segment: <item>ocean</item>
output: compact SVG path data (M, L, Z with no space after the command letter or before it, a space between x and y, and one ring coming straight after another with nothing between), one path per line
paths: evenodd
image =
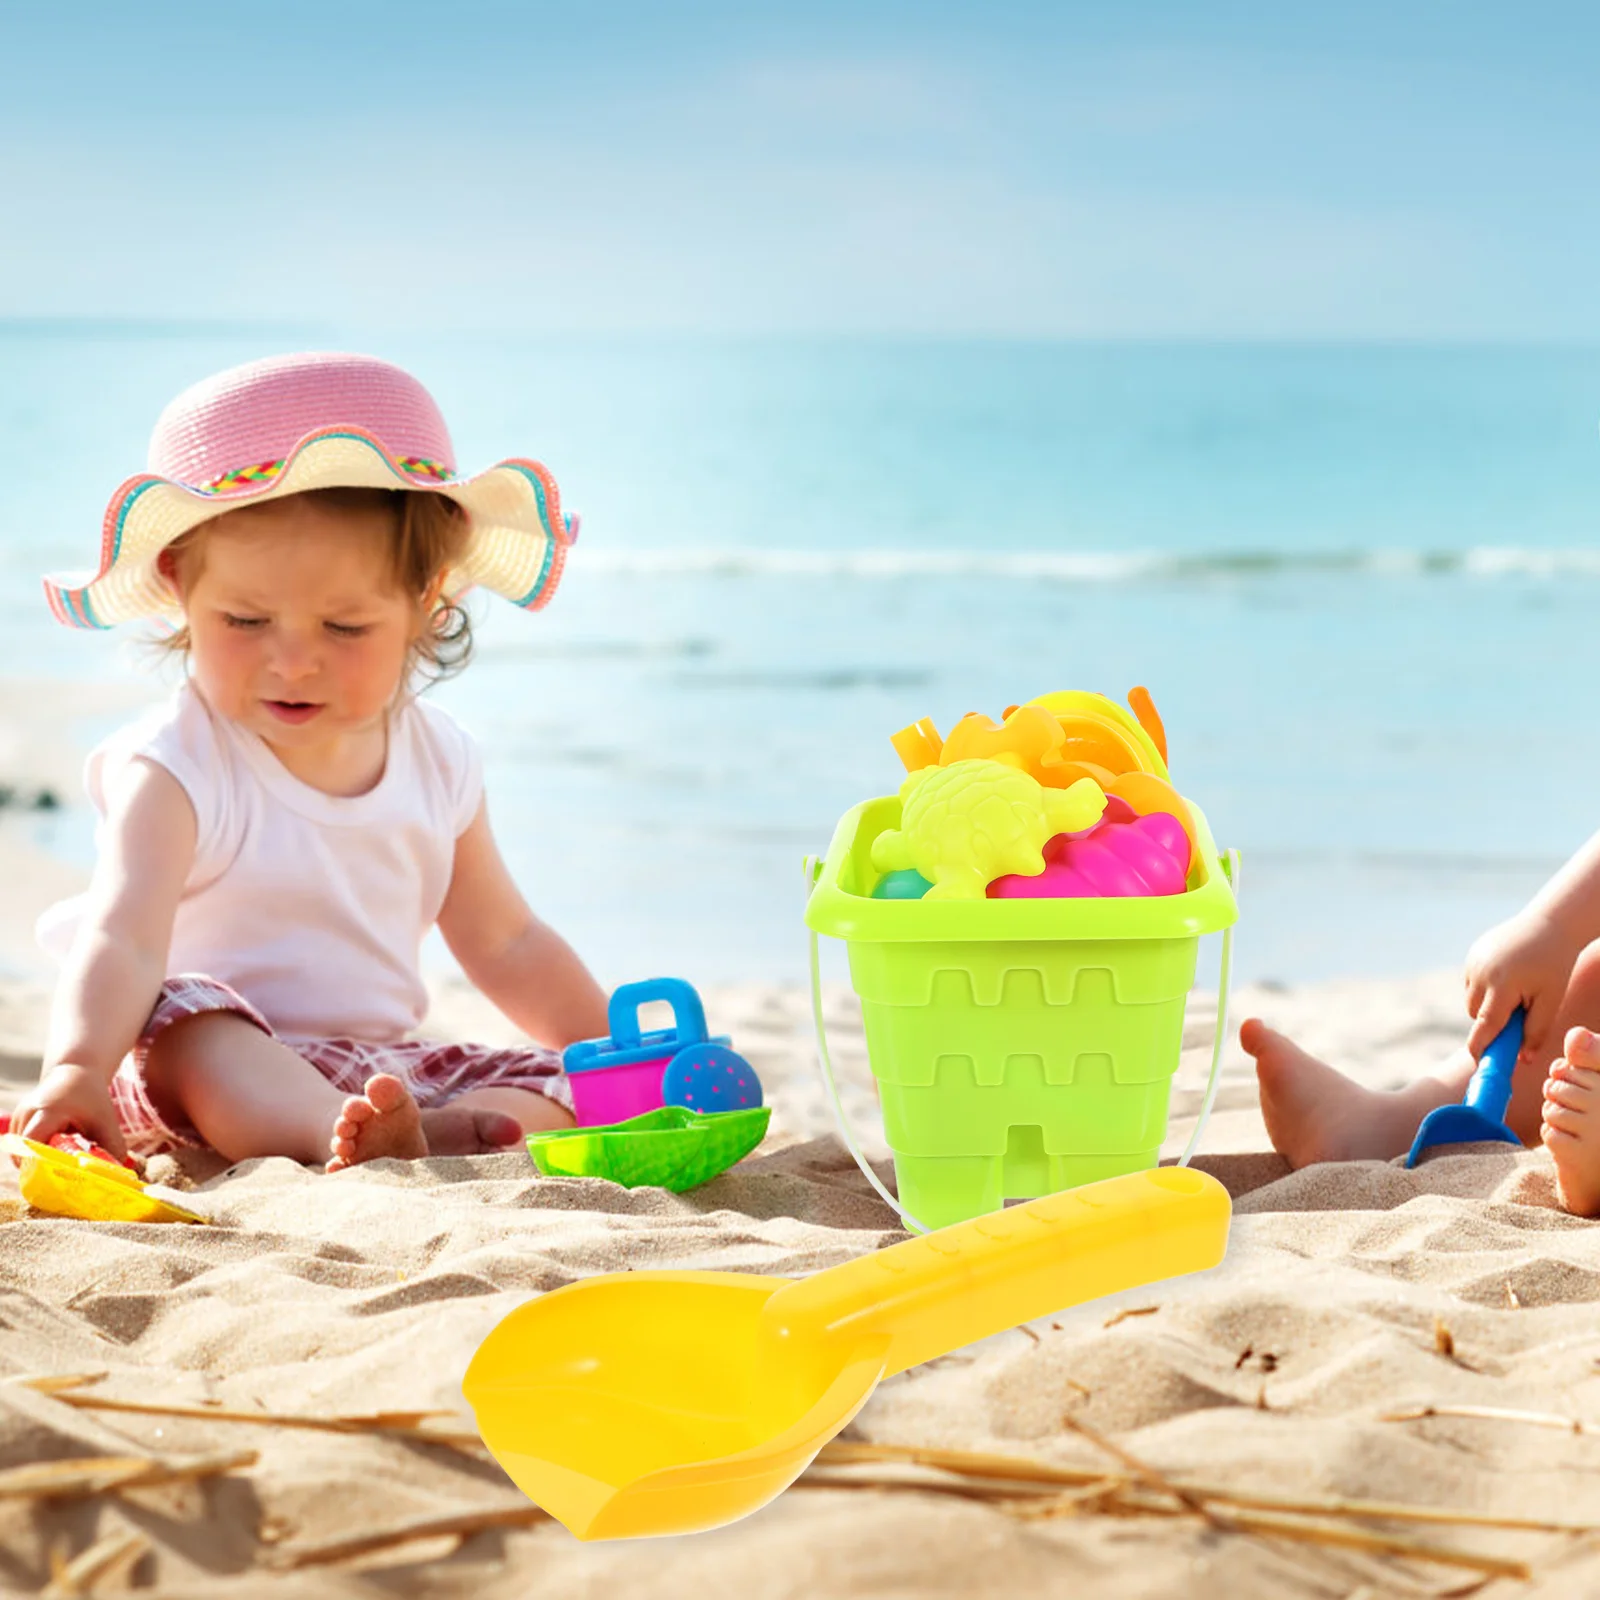
M900 782L889 734L926 715L941 725L1059 688L1150 689L1168 726L1174 779L1245 862L1236 974L1285 982L1455 966L1478 931L1514 911L1600 822L1600 743L1594 622L1600 599L1600 350L1585 348L984 343L410 336L326 328L273 330L0 323L0 583L8 621L3 673L88 681L147 669L121 639L60 629L41 598L39 573L92 565L108 494L142 465L150 424L171 394L219 367L286 348L360 348L410 367L440 399L465 471L517 454L544 461L584 525L558 597L537 616L479 596L476 662L433 694L483 739L492 819L508 862L536 910L569 938L607 984L668 972L699 982L806 979L801 859L824 849L843 810ZM92 823L78 795L32 824L43 847L87 863ZM72 732L85 748L108 729L89 717Z

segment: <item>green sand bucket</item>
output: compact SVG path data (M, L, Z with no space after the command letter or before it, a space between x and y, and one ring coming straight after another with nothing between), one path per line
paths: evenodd
M1224 932L1217 1029L1211 1076L1188 1162L1214 1097L1225 1023L1238 862L1234 852L1224 866L1202 814L1191 805L1198 847L1185 893L1154 897L921 900L873 899L872 842L901 821L898 796L866 801L844 814L821 865L808 862L813 998L822 1064L846 1140L875 1188L914 1228L933 1229L994 1211L1007 1199L1025 1199L1155 1166L1164 1139L1171 1082L1179 1061L1185 1008L1203 934ZM838 1104L821 1011L817 934L845 940L897 1177L898 1202L883 1189L857 1149Z
M700 1113L670 1104L615 1124L552 1130L528 1135L527 1148L536 1165L545 1176L595 1176L629 1187L653 1185L679 1192L707 1183L755 1149L765 1135L771 1112L767 1105L718 1113Z

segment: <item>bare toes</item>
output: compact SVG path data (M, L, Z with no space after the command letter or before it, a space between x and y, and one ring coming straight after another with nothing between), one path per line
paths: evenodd
M411 1097L404 1083L393 1074L379 1073L370 1078L364 1086L364 1099L376 1112L387 1113L395 1111L407 1102Z
M1600 1042L1592 1031L1581 1026L1569 1029L1564 1041L1565 1058L1571 1064L1581 1068L1595 1069L1600 1068Z
M379 1074L369 1080L364 1095L347 1099L333 1126L330 1137L330 1157L324 1169L333 1173L365 1161L384 1158L415 1159L427 1154L427 1144L423 1134L419 1111L404 1083L390 1074Z

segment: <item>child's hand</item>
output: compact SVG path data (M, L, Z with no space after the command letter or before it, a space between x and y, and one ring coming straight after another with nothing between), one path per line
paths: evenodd
M1527 909L1481 935L1468 952L1465 970L1468 1011L1475 1018L1466 1044L1475 1061L1507 1023L1518 1005L1527 1005L1520 1061L1535 1061L1554 1021L1582 946L1549 917Z
M59 1132L73 1130L83 1133L120 1160L128 1153L121 1127L106 1084L98 1071L63 1062L46 1073L38 1086L19 1103L12 1114L11 1127L16 1133L44 1144Z

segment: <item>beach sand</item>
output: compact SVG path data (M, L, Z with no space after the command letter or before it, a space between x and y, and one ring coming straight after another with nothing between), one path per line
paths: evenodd
M1216 1270L1078 1307L915 1369L883 1385L824 1460L773 1505L729 1528L680 1539L583 1545L528 1504L473 1441L459 1382L476 1345L514 1306L578 1277L626 1268L698 1268L800 1275L902 1238L835 1136L818 1077L806 992L790 984L707 989L709 1017L757 1064L775 1111L768 1143L733 1171L689 1195L538 1177L525 1154L376 1163L329 1178L285 1160L156 1162L154 1176L191 1187L213 1226L92 1224L31 1214L0 1198L0 1475L0 1587L27 1593L151 1592L164 1596L828 1596L1307 1597L1600 1594L1600 1545L1585 1533L1487 1526L1483 1518L1600 1526L1600 1227L1559 1212L1545 1153L1480 1147L1431 1159L1415 1172L1373 1161L1290 1172L1268 1148L1248 1063L1233 1044L1200 1165L1227 1183L1237 1207L1226 1261ZM1254 1009L1376 1085L1430 1069L1463 1034L1459 978L1441 975L1237 995L1234 1019ZM37 973L0 983L0 1106L12 1103L38 1070L49 990ZM73 884L20 837L7 846L6 938L22 949L33 905ZM853 998L830 989L825 1002L850 1115L869 1127L875 1110ZM1169 1153L1185 1143L1209 1065L1211 1005L1196 996L1173 1102ZM514 1038L507 1024L459 982L439 981L429 1031L462 1037ZM986 1478L875 1456L868 1446L998 1455ZM67 1465L88 1456L152 1462L178 1479L123 1487ZM433 1410L454 1444L419 1439L403 1418L318 1429L303 1422ZM1442 1520L1346 1514L1357 1499L1446 1513ZM1041 1463L1062 1470L1048 1497L1013 1474ZM1314 1515L1271 1502L1324 1503ZM46 1463L49 1481L17 1476Z

